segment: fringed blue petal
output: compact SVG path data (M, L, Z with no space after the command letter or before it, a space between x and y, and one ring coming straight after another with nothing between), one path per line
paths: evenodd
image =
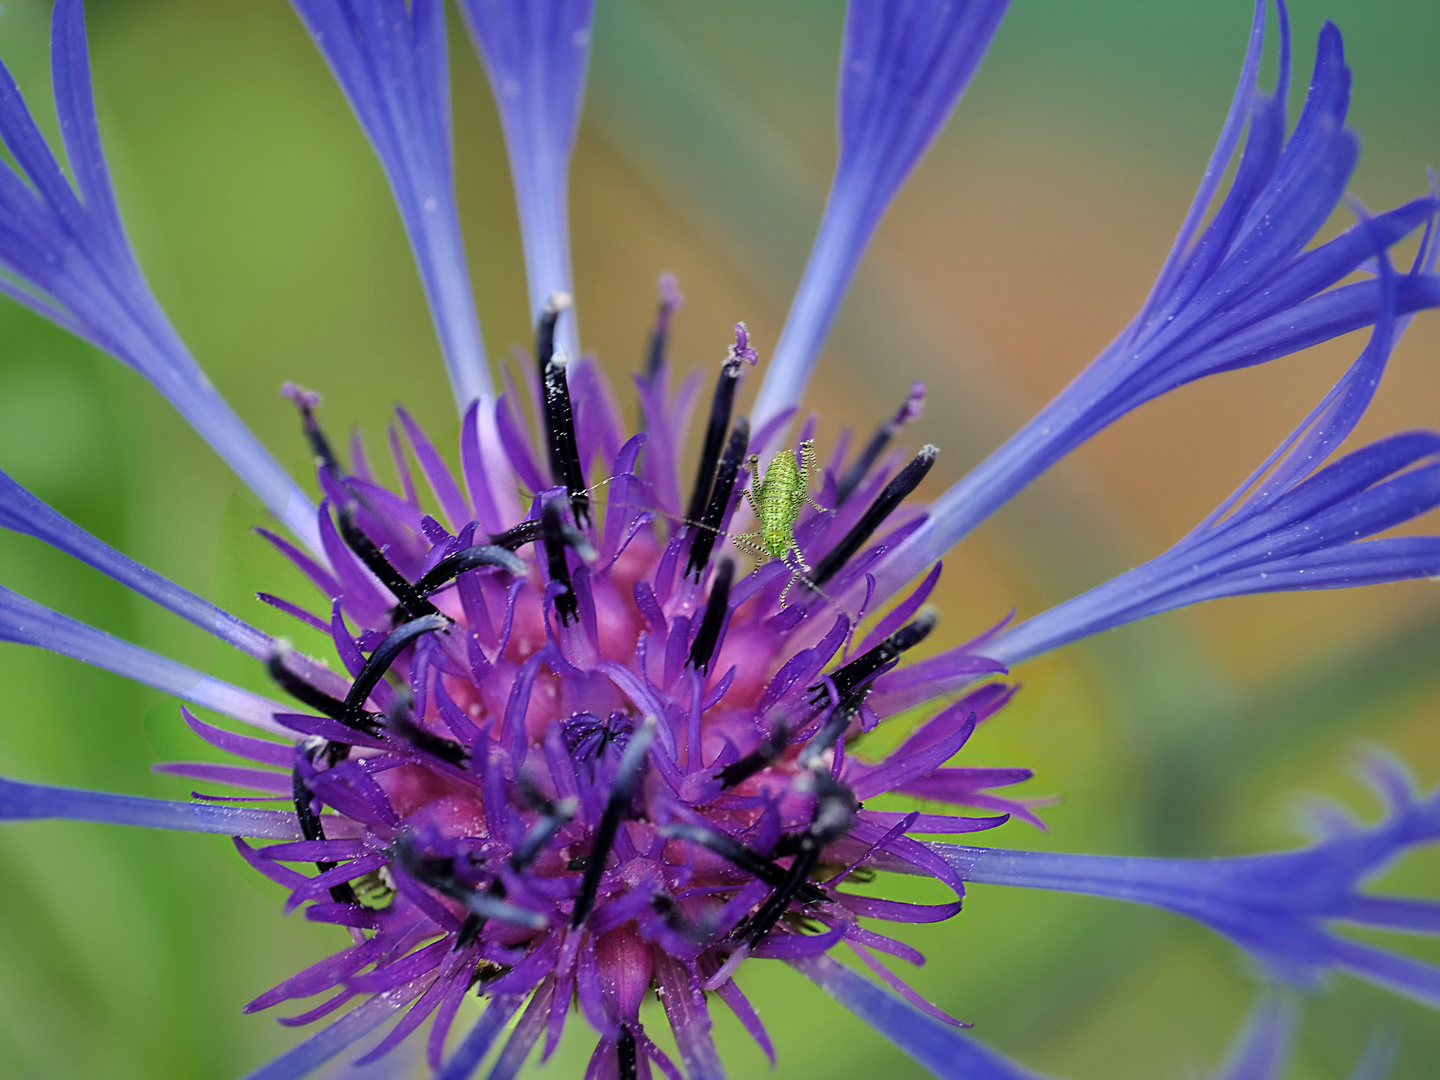
M1399 1041L1392 1033L1382 1033L1371 1038L1362 1056L1350 1074L1349 1080L1385 1080L1390 1074L1398 1057Z
M1288 1060L1299 1012L1292 998L1280 992L1271 992L1264 995L1255 1006L1230 1051L1225 1064L1211 1080L1280 1080Z
M444 7L439 0L291 0L324 55L382 163L410 239L460 412L483 394L493 393L467 268L455 197Z
M1301 985L1312 985L1338 969L1440 1008L1440 969L1397 953L1337 936L1327 926L1337 921L1409 933L1440 934L1440 902L1364 896L1357 889L1409 849L1440 840L1440 788L1419 797L1402 765L1389 758L1370 761L1370 778L1389 813L1369 829L1352 823L1310 848L1265 855L1195 860L1096 856L978 849L937 843L929 845L968 881L1014 885L1109 897L1163 908L1202 922L1248 951L1274 978Z
M0 777L0 821L38 820L55 818L279 840L300 840L304 837L294 813L232 806L181 802L25 783Z
M1133 321L1100 356L1030 422L932 505L930 519L879 569L879 592L886 595L929 565L1052 464L1127 412L1181 385L1212 374L1256 365L1376 322L1383 304L1378 283L1337 284L1422 224L1432 223L1438 206L1433 193L1366 220L1340 236L1308 251L1304 250L1338 205L1358 156L1358 141L1344 125L1351 92L1340 33L1328 23L1321 32L1314 72L1304 110L1288 140L1282 140L1289 47L1288 21L1280 4L1281 81L1273 95L1262 95L1256 86L1266 0L1259 0L1240 85L1195 202L1147 301ZM1440 305L1440 278L1436 278L1433 223L1412 271L1395 285L1393 316L1401 321L1417 310ZM1199 225L1247 123L1250 130L1230 188L1205 228Z
M867 979L823 954L786 961L941 1080L1040 1080L1040 1076L969 1038L954 1028L926 1015Z
M1256 1003L1228 1054L1226 1063L1210 1080L1281 1080L1289 1063L1299 1016L1299 1004L1293 996L1271 987ZM1398 1047L1397 1040L1392 1037L1378 1036L1371 1039L1351 1075L1349 1080L1385 1080L1393 1065Z
M260 728L291 737L294 735L272 720L273 714L289 712L288 708L112 636L0 587L0 640L38 647L85 662Z
M58 0L52 20L52 77L55 103L69 163L80 191L73 189L30 114L9 71L0 64L0 135L15 164L0 163L0 268L0 291L116 357L152 383L257 495L265 506L314 552L320 551L313 505L211 385L175 331L149 289L124 232L102 152L91 89L81 0Z
M1008 0L851 0L847 15L838 84L839 156L825 212L805 271L752 413L752 427L757 430L800 400L841 301L873 233L889 203L940 130L980 64L1008 7Z
M78 559L205 630L255 659L267 660L275 648L274 639L227 612L122 554L73 523L25 489L4 472L0 470L0 526L37 538Z
M528 290L534 324L552 293L572 293L568 219L568 173L584 92L594 0L464 0L461 8L488 73L503 126L519 214L526 259ZM572 358L580 355L574 317L561 320L557 327L557 346Z
M1379 383L1394 340L1397 289L1393 272L1381 258L1381 312L1368 347L1306 419L1241 486L1188 535L1156 559L999 634L987 647L988 655L1010 665L1086 636L1168 610L1212 599L1254 593L1350 587L1440 575L1440 537L1365 539L1440 505L1440 435L1429 432L1400 433L1353 452L1316 472L1332 451L1354 431Z

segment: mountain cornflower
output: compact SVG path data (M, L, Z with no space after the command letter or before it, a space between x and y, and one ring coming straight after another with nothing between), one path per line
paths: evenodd
M336 450L315 391L283 388L314 455L320 502L315 506L217 396L156 303L127 242L100 146L79 0L58 0L52 24L53 90L69 177L39 132L7 71L0 83L0 134L12 158L0 171L0 290L125 362L156 386L234 469L288 533L262 532L317 588L312 598L259 598L331 638L343 675L125 557L0 473L0 522L82 560L255 660L290 704L239 689L0 589L0 637L93 663L257 730L245 735L181 707L191 732L238 763L166 762L163 772L256 793L172 802L0 779L0 818L51 817L217 833L345 946L253 999L248 1011L305 1001L284 1023L320 1027L253 1077L298 1077L362 1043L369 1062L415 1036L438 1077L514 1077L538 1044L547 1058L577 1011L595 1041L587 1078L722 1077L709 1011L723 1004L772 1057L766 1028L731 976L752 960L789 963L939 1077L1016 1078L1032 1074L973 1039L879 959L923 960L884 926L957 917L969 881L1062 890L1164 907L1231 938L1273 983L1312 986L1337 970L1440 1007L1440 968L1334 932L1335 923L1434 935L1440 903L1361 893L1362 883L1407 850L1440 840L1440 792L1419 793L1398 762L1376 757L1369 770L1386 812L1368 827L1332 815L1326 835L1300 851L1206 860L1049 854L914 838L991 832L1014 817L1038 825L1037 801L1008 794L1031 770L949 764L1014 695L1010 666L1091 634L1182 605L1243 593L1346 587L1440 575L1440 537L1376 537L1440 504L1440 433L1402 432L1330 460L1361 418L1410 316L1440 303L1434 191L1312 243L1343 197L1359 145L1345 124L1351 84L1338 30L1323 29L1304 109L1287 131L1291 44L1285 7L1258 1L1236 96L1191 209L1144 305L1111 345L1029 425L927 508L908 501L940 452L890 449L924 401L916 383L859 451L814 448L813 421L789 431L830 324L880 217L953 110L1003 20L1005 0L851 0L839 68L840 154L817 242L750 416L737 413L739 384L764 363L742 322L720 363L703 430L686 430L699 382L673 383L666 338L682 297L667 277L636 389L641 429L630 434L596 361L582 354L568 250L566 184L586 74L593 0L461 0L461 13L495 90L517 192L535 332L533 353L501 394L487 369L455 210L444 7L432 0L293 0L382 162L413 249L462 419L457 472L403 408L391 446L400 490L377 481L362 442ZM937 624L929 600L947 550L1049 466L1121 416L1178 386L1366 327L1364 352L1287 440L1225 502L1164 554L1059 606L916 663L906 657ZM1283 989L1263 997L1221 1077L1250 1080L1278 1075L1295 1009ZM952 895L942 903L897 902L856 887L880 873L930 877ZM656 993L681 1059L673 1063L641 1021L641 1002ZM890 755L867 755L867 733L927 710ZM879 811L868 804L888 792L957 810ZM1280 54L1277 87L1259 88L1260 57L1272 36ZM1393 268L1389 249L1423 229L1412 265ZM486 1003L469 1029L451 1029L469 993ZM1379 1042L1354 1075L1383 1076L1387 1046ZM699 449L695 472L679 472L686 445ZM845 949L874 979L831 958Z

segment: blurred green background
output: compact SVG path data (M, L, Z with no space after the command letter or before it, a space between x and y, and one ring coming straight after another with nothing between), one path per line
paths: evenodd
M945 449L929 488L937 493L1065 382L1133 313L1171 240L1227 106L1249 26L1245 1L1025 0L1016 4L967 99L886 220L839 321L811 397L828 438L845 422L867 429L913 374L930 382L927 412L910 437ZM101 125L131 235L154 288L202 365L270 448L303 475L306 459L292 411L275 392L285 378L323 390L331 429L357 423L373 441L400 398L444 444L456 422L406 242L378 166L315 50L281 0L91 0L88 13ZM1020 701L966 748L966 761L1034 766L1033 794L1060 793L1047 836L1014 824L986 838L996 844L1114 853L1231 854L1293 844L1297 791L1324 792L1371 811L1349 765L1366 739L1399 749L1426 783L1440 778L1440 594L1422 581L1366 591L1237 600L1155 620L1029 665ZM835 147L831 109L843 6L838 0L599 1L589 95L573 171L572 215L581 336L617 380L638 364L660 270L675 270L689 299L674 336L677 363L712 367L723 355L730 322L746 318L764 355L775 339L820 211ZM241 1003L342 942L338 931L280 915L281 891L246 870L223 839L43 822L0 829L0 1075L7 1077L238 1077L297 1038L267 1017L241 1017ZM1199 1077L1216 1064L1255 987L1237 950L1175 917L1098 900L979 887L955 921L905 934L931 958L914 985L1032 1067L1079 1080ZM1030 614L1163 549L1223 496L1298 420L1362 345L1356 338L1184 390L1126 419L1046 477L951 558L939 598L947 619L938 649L1018 608ZM0 305L0 467L104 540L263 626L319 648L251 599L257 588L303 596L294 576L247 531L262 515L206 447L140 378L11 304ZM66 660L9 645L0 649L5 704L0 773L25 779L181 798L191 785L148 772L153 762L197 755L171 700ZM1352 120L1367 142L1353 191L1375 208L1418 194L1440 152L1440 10L1433 0L1296 0L1293 13L1302 74L1323 17L1345 30L1357 91ZM456 22L451 46L460 201L482 324L493 359L529 337L518 234L496 118L483 75ZM58 609L223 677L260 687L246 663L66 557L7 534L0 537L0 581ZM781 1077L920 1076L918 1069L782 965L753 963L741 976L779 1046ZM1400 1078L1434 1077L1440 1058L1440 1017L1350 979L1307 1005L1292 1080L1341 1078L1377 1027L1401 1033ZM1440 317L1412 327L1361 436L1436 422ZM46 54L48 3L8 0L0 16L0 52L52 134ZM1436 894L1440 857L1415 856L1383 880L1399 891ZM733 1076L757 1074L766 1063L725 1014L717 1022ZM579 1076L590 1045L578 1019L548 1075Z

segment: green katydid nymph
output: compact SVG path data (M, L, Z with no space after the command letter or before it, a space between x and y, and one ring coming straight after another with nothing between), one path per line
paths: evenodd
M811 572L795 539L794 529L803 506L807 503L820 511L826 511L809 496L809 479L818 472L814 440L805 440L800 446L798 455L789 449L782 450L774 456L761 476L758 454L751 454L747 463L753 481L744 493L760 525L757 530L732 536L731 541L739 549L760 558L788 559L793 552L792 576L780 596L780 607L784 607L787 594L796 582Z

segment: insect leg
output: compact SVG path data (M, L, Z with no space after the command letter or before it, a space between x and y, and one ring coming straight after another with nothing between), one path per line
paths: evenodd
M809 490L811 478L817 476L820 472L814 440L805 440L800 447L802 464L800 472L801 490L804 494L804 501L819 511L824 512L829 508L822 507L811 498Z
M760 499L763 499L764 489L764 484L759 471L759 459L757 454L753 453L748 456L747 467L750 474L750 484L742 491L757 518L761 516L760 502L754 492L758 489L760 493Z
M733 545L742 551L762 559L766 557L768 553L761 544L754 542L763 535L758 531L733 535L730 539Z
M801 579L802 573L792 567L792 575L780 594L779 601L779 607L783 610L786 606L786 599L789 592L796 582Z

